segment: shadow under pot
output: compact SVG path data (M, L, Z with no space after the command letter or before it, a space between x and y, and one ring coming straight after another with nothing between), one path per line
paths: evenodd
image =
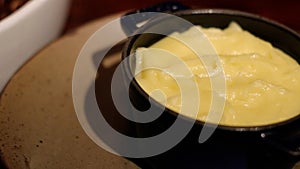
M168 167L175 168L247 168L291 168L300 158L300 115L281 122L257 126L241 126L219 125L215 130L216 124L207 124L206 130L214 131L210 137L203 143L199 143L199 137L204 125L204 121L194 120L187 117L178 116L177 112L163 106L158 102L152 99L151 104L149 101L149 94L143 90L141 86L134 77L136 66L136 55L134 54L137 48L142 47L148 47L160 40L170 33L187 31L192 25L200 25L203 27L209 27L226 28L230 22L235 21L244 29L256 36L264 40L269 42L292 57L299 63L300 59L300 37L295 32L280 24L270 20L251 14L238 11L214 9L204 10L188 10L176 12L175 16L159 16L152 19L136 31L134 36L130 37L123 50L122 57L125 61L122 67L125 83L129 85L129 93L130 99L135 108L144 113L148 110L163 112L161 115L151 122L143 123L136 122L137 137L146 138L156 136L167 131L174 126L178 122L182 127L191 126L191 129L185 137L174 147L168 151L158 155L138 160L146 168L164 168Z

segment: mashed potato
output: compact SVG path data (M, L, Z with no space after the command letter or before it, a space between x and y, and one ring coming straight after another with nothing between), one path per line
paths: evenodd
M232 22L226 29L222 30L218 28L203 28L199 26L192 27L188 31L181 33L174 33L176 37L191 41L198 36L192 35L193 29L201 30L207 37L217 53L224 69L226 84L225 107L220 124L232 126L254 126L265 125L286 120L300 114L300 105L298 102L300 99L300 68L298 63L293 59L282 51L274 47L270 43L263 40L242 29L237 23ZM211 106L212 91L210 78L214 76L208 73L198 56L189 48L174 38L166 37L151 46L147 48L138 48L136 56L137 56L136 69L140 70L149 62L153 62L152 50L159 49L170 52L175 55L185 63L191 69L193 76L184 78L193 78L197 83L201 98L199 110L197 117L198 120L205 121ZM179 87L175 80L163 70L151 69L147 69L136 75L136 79L143 89L148 93L158 89L162 90L166 97L166 106L176 112L180 112L181 106L181 96ZM167 66L176 66L163 57L163 55L158 57L157 64L164 64Z

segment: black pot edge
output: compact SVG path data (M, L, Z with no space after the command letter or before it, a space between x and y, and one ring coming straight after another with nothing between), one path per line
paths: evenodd
M262 16L250 13L237 10L212 8L213 9L190 9L179 11L171 13L178 16L189 15L215 14L236 15L244 17L262 21L272 25L286 32L291 34L296 37L300 40L300 36L297 32L286 26L280 23ZM218 124L218 129L230 131L243 132L247 131L252 132L263 132L271 130L271 129L281 127L285 125L296 121L300 119L300 114L292 118L276 123L264 125L254 126L234 126L222 125ZM126 57L131 53L131 49L136 39L141 35L137 35L129 38L125 44L122 53L122 61ZM143 97L148 98L149 96L139 85L134 78L132 82L134 86ZM130 63L127 63L126 67L123 66L126 75L130 77L132 74L128 68ZM165 111L176 116L179 114L171 110L166 107ZM197 120L196 119L196 123L203 126L206 123L201 121ZM161 104L156 101L153 102L157 105L163 107ZM207 123L209 125L214 126L217 124ZM185 120L190 120L187 116ZM138 29L137 32L141 32Z

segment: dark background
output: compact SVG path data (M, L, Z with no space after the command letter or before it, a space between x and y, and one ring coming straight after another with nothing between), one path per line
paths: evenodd
M260 15L274 20L278 22L282 23L291 28L295 30L300 32L300 0L177 0L180 2L193 8L219 8L234 9L252 13ZM141 8L153 5L164 1L160 0L96 0L73 0L70 11L70 13L66 27L66 31L73 29L87 22L101 17L107 15L122 11Z

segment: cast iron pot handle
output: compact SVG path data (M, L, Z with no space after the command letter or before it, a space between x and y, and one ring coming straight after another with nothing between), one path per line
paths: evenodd
M286 129L282 131L274 133L262 133L261 135L264 140L265 141L269 144L278 149L292 156L297 161L299 161L300 159L300 129L299 131L300 125L297 124L297 125L289 129Z
M164 3L157 4L153 6L126 13L124 16L126 16L126 21L122 19L121 20L121 25L124 32L129 36L137 30L140 26L138 26L139 24L144 22L154 16L146 13L143 14L143 12L161 12L170 13L182 10L190 9L191 8L178 2L162 2ZM137 13L141 13L140 17L131 17L130 14L135 14Z

